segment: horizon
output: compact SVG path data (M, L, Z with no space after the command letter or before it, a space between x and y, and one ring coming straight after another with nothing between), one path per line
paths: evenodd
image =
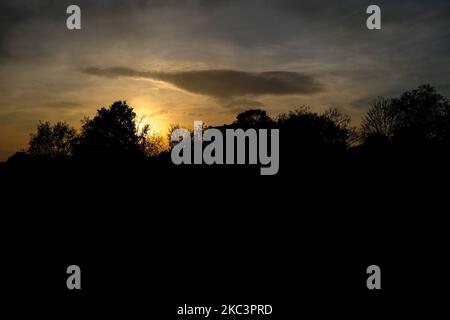
M0 161L4 161L15 152L27 147L29 134L34 132L39 121L65 121L78 129L84 116L94 117L97 108L109 106L113 101L124 100L159 133L164 136L170 124L177 123L187 128L197 119L213 126L232 122L237 114L247 109L264 109L272 117L304 105L319 113L330 107L336 107L351 117L355 126L377 96L393 97L429 82L443 95L450 96L449 57L450 3L439 0L430 2L410 1L406 4L392 1L377 1L383 12L381 30L367 30L366 25L368 1L317 1L313 3L300 3L296 1L215 1L193 0L182 4L177 1L155 1L133 0L125 4L118 1L77 1L82 13L81 30L67 30L66 25L66 9L70 2L52 0L39 3L21 0L0 4Z

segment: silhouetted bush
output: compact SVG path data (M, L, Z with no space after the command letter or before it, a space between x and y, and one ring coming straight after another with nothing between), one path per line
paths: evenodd
M341 151L345 151L351 143L353 138L353 131L350 125L350 118L342 114L336 109L331 109L322 114L313 113L308 107L302 107L285 114L280 115L278 119L278 126L282 140L283 147L287 149L308 152Z
M32 134L29 143L28 154L34 157L49 157L47 158L65 157L73 155L73 149L78 137L75 129L64 122L58 122L52 126L48 121L43 123L39 123L37 129L36 133Z

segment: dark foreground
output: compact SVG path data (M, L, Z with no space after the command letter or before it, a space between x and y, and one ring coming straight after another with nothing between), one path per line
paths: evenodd
M152 163L41 163L3 167L2 251L3 301L17 316L44 313L51 319L80 318L109 318L138 319L143 314L150 319L202 319L194 316L181 317L176 314L177 307L185 305L270 304L274 307L271 316L209 316L218 319L292 319L344 316L351 319L397 317L413 313L430 318L446 301L448 234L447 212L448 174L446 158L407 157L391 159L339 161L322 159L284 166L282 157L278 176L258 176L259 168L177 167ZM66 267L72 264L80 265L82 272L82 291L69 291L66 287ZM382 291L369 291L366 286L366 268L374 263L382 270Z

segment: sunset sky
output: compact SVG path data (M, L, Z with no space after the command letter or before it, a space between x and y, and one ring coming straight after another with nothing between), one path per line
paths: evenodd
M424 83L430 83L445 95L450 96L450 1L435 1L280 0L127 0L76 0L0 0L0 161L4 161L16 151L27 146L29 135L40 121L64 120L78 128L83 116L93 116L99 107L106 106L117 100L125 100L158 131L164 134L169 123L179 123L191 129L194 119L213 125L231 122L238 112L250 108L264 108L273 116L301 105L310 105L315 112L333 106L351 115L356 124L376 96L394 96ZM82 12L82 30L69 31L66 27L66 7L71 4L80 5ZM380 5L382 12L382 30L369 31L366 27L366 7L372 4Z

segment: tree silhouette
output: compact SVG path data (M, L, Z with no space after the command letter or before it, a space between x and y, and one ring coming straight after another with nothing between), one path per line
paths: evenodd
M448 115L450 111L450 105L448 99L437 92L435 88L429 85L421 85L416 89L404 93L398 98L393 101L397 114L396 143L415 144L422 142L442 142L446 138L449 126Z
M239 113L236 118L233 125L241 128L260 128L269 127L273 126L274 122L267 114L266 111L259 109L252 109Z
M331 108L321 113L312 112L309 107L302 107L280 115L273 121L263 109L251 109L238 114L235 121L215 128L225 133L227 129L276 128L280 130L280 150L284 165L296 171L299 163L330 168L329 164L333 162L337 164L343 161L382 159L398 159L402 162L407 156L410 160L411 151L418 155L417 159L431 158L436 155L443 159L442 155L448 154L450 139L450 101L429 85L422 85L416 89L405 92L397 98L378 98L371 105L361 124L361 145L355 145L355 130L351 125L351 118L335 108ZM85 118L79 136L76 130L63 121L51 126L49 122L39 123L36 132L31 135L28 150L16 153L10 160L15 163L32 162L36 159L68 158L89 159L154 159L153 163L170 164L170 150L177 142L170 142L171 133L180 125L171 125L169 129L169 149L166 148L162 138L152 133L149 125L141 126L136 120L136 112L124 101L117 101L107 108L100 108L93 119ZM209 143L204 141L204 147Z
M344 150L350 145L352 136L352 131L349 125L350 118L342 114L336 109L331 109L322 114L318 114L310 111L309 107L304 106L285 114L281 114L278 119L278 127L280 128L285 143L288 143L291 148L326 149L340 149Z
M389 99L383 98L379 98L373 103L366 116L363 117L361 128L364 143L368 143L373 144L374 140L380 143L393 143L398 146L408 146L412 148L417 148L426 144L433 143L439 143L448 141L450 129L450 105L448 99L437 92L435 88L429 85L422 85L416 89L404 93L398 98Z
M372 103L372 104L367 113L362 119L361 126L361 130L362 138L365 140L371 139L375 137L378 139L382 139L386 141L390 141L393 137L397 128L397 111L395 110L395 106L392 99L380 97Z
M159 135L155 133L150 130L150 125L146 124L143 128L138 135L140 140L139 144L144 153L147 158L155 158L167 148L165 145L163 138Z
M77 133L75 129L64 122L59 122L52 126L49 122L42 122L38 124L36 133L31 134L28 152L31 156L52 158L69 156L73 154L73 148L77 137Z
M86 118L82 127L79 142L76 149L76 155L81 157L108 158L112 159L117 158L144 158L149 150L149 142L147 138L149 128L145 127L139 133L136 123L136 114L130 106L124 101L116 101L108 108L102 108L98 110L96 116L92 119Z
M350 147L350 146L355 144L358 140L358 133L356 128L351 126L351 117L348 115L342 112L337 108L332 107L323 112L322 116L333 124L329 127L333 129L339 137L338 141L345 143L346 147Z
M170 124L168 129L167 138L169 146L169 150L171 150L175 145L181 141L181 138L177 139L177 141L172 141L172 135L175 130L180 129L181 129L181 126L178 124Z

